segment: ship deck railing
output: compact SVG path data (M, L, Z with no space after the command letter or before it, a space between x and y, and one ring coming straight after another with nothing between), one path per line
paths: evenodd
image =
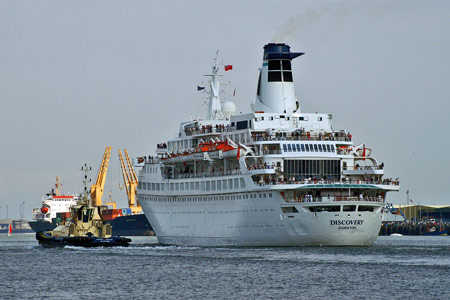
M32 219L35 220L39 219L48 218L50 217L50 212L44 213L42 213L40 208L34 208L32 212Z
M173 176L165 176L165 179L182 179L197 178L212 177L217 176L221 176L238 175L243 173L239 170L233 170L231 171L219 171L201 172L197 172L197 174L193 173L187 173L177 174Z
M365 185L389 185L398 186L400 182L398 179L392 180L394 179L385 179L380 181L378 180L323 180L305 179L303 180L282 180L267 182L262 182L260 181L256 183L261 186L270 185L279 185L294 184L298 185L303 184L305 185L310 184L318 185L337 184Z
M307 195L303 197L284 197L285 202L290 203L306 203L327 202L331 202L352 201L356 201L377 202L381 203L384 201L382 197L368 196L359 197L357 196L340 196L328 197L326 196L314 197L311 195Z
M51 220L50 214L42 214L40 215L32 215L32 220L40 220L47 219Z
M215 126L208 125L208 126L185 128L185 132L186 136L198 135L201 134L214 133L231 132L234 128L230 126L219 125Z
M145 163L148 164L159 164L161 160L158 158L151 156L147 157L149 158L146 157L145 159Z
M381 170L385 167L383 166L385 165L381 164L377 166L353 166L343 167L342 170Z
M281 149L272 149L266 150L268 149L263 149L265 150L262 150L260 154L265 155L278 154L282 154L282 153Z
M272 165L265 163L267 164L252 164L247 167L248 170L258 170L271 169L275 169L277 171L281 171L281 167L276 167L276 166L272 164Z
M338 141L351 142L352 138L351 135L346 134L342 133L334 134L330 133L320 134L311 134L305 133L288 135L282 135L275 133L270 135L266 133L252 133L252 139L254 142L265 141Z

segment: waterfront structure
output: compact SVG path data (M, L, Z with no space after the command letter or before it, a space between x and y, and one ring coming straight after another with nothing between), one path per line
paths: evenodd
M295 95L291 61L305 53L290 52L290 46L283 44L267 44L264 48L263 62L259 76L256 96L251 114L235 114L235 105L229 101L221 104L220 93L219 72L220 66L216 57L210 76L209 91L209 107L206 119L199 119L181 123L178 136L157 146L156 157L147 157L139 173L137 194L139 201L161 244L213 246L277 246L322 245L338 246L351 245L372 245L379 234L387 191L399 191L398 180L383 179L384 165L371 156L371 150L363 144L354 145L349 131L333 129L331 113L303 113Z
M397 209L402 211L405 216L405 220L412 222L416 222L427 221L431 219L439 220L441 219L447 222L450 222L450 205L435 205L413 204L403 205L393 205L393 207Z
M0 219L0 234L4 233L8 233L10 226L14 233L29 233L33 232L32 228L29 225L29 221L21 219L14 219L16 220L10 219Z

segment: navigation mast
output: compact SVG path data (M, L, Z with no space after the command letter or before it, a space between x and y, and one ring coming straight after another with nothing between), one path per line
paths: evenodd
M211 89L210 95L208 113L208 119L212 120L223 119L224 116L221 109L220 98L219 96L220 88L219 76L224 76L218 73L219 69L218 58L218 50L214 59L214 64L212 67L212 74L204 75L205 76L211 76L210 85L210 91Z
M85 173L83 182L84 188L82 199L81 201L85 204L88 203L88 194L87 185L91 180L90 178L88 181L88 172L92 170L92 167L88 166L85 162L85 165L81 167L81 171L82 171Z

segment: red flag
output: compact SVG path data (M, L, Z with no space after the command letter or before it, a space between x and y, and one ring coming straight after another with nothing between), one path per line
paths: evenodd
M231 65L225 65L224 67L226 72L227 71L232 70L233 66Z
M236 87L233 94L234 97L236 93Z

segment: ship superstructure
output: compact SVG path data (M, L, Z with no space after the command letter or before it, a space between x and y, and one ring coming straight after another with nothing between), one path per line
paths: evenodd
M78 200L80 199L79 195L69 195L71 194L64 195L60 194L59 189L62 184L59 181L60 178L56 177L55 188L54 188L42 198L42 204L40 208L34 208L32 212L32 219L34 220L28 223L35 232L45 231L54 229L57 225L64 220L60 217L57 216L66 214L70 212L70 207L74 205L78 204Z
M219 98L219 65L216 58L212 70L209 95L210 104L206 119L181 123L178 136L157 146L156 156L147 158L139 174L138 199L161 244L213 246L284 246L307 245L372 245L379 233L387 191L399 191L398 180L383 180L384 166L371 156L371 150L364 145L353 145L351 133L333 128L331 113L303 113L295 94L291 64L292 60L304 53L290 52L290 47L285 44L267 44L264 48L263 62L258 79L257 93L252 112L247 114L235 114L234 104L227 102L221 105Z

